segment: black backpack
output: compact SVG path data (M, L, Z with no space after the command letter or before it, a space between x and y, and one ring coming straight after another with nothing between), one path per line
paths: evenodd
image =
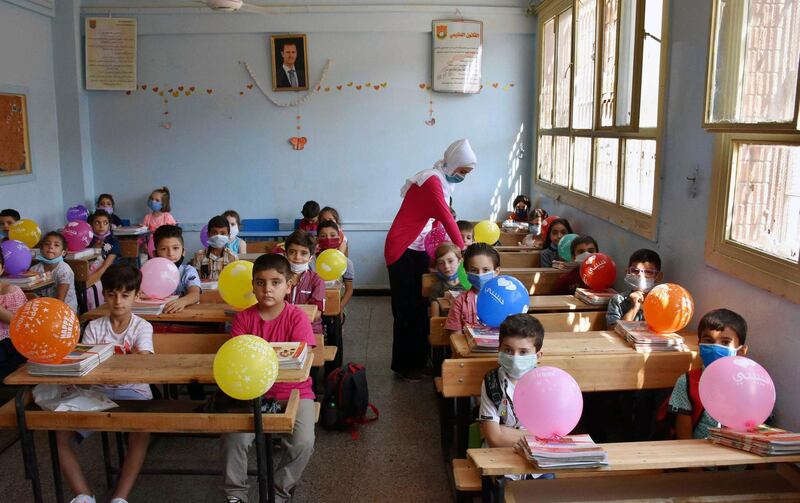
M484 377L484 384L487 394L494 404L496 410L500 410L501 405L504 394L500 380L499 374L498 372L499 368L495 368L488 372ZM500 425L505 425L506 417L504 416L500 416Z
M376 407L369 402L368 388L365 367L359 364L349 363L343 367L335 369L326 377L325 392L323 400L321 422L323 427L330 430L345 430L349 428L354 441L358 438L356 427L378 419L379 413ZM368 408L373 411L374 417L366 418Z

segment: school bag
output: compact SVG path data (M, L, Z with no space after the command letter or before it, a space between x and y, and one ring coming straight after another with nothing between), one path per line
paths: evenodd
M669 407L670 393L661 404L656 412L654 434L654 440L667 440L676 438L675 424L675 415L669 411ZM686 392L692 406L692 429L696 427L700 420L704 411L699 392L699 383L702 373L702 369L698 368L685 373Z
M504 395L498 372L499 368L495 368L488 372L484 377L484 385L488 396L495 406L495 409L499 411ZM504 425L506 420L506 416L500 416L500 425Z
M365 366L351 362L340 368L334 369L326 378L321 421L324 428L331 430L350 430L353 441L358 439L357 426L377 420L379 416L379 411L369 400L368 389ZM367 418L368 409L372 410L374 417Z

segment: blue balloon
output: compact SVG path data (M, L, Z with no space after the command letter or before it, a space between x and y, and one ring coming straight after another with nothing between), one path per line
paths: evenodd
M477 296L477 315L481 322L490 327L498 327L509 316L515 314L526 313L529 305L529 296L527 288L516 278L506 275L495 277L486 283Z

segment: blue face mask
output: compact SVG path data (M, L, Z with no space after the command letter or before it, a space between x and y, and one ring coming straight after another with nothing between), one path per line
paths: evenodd
M494 271L490 271L482 274L468 273L467 276L469 281L472 286L477 290L481 290L486 283L495 277Z
M446 180L451 183L459 183L465 180L465 175L459 174L456 174L452 175L445 175Z
M159 211L162 209L162 205L161 201L148 200L147 204L151 211Z
M48 265L52 265L57 264L63 261L63 256L59 256L52 259L48 259L44 257L40 254L37 254L36 259L36 260L40 262Z
M0 231L0 239L5 239L7 236L5 232L4 231Z
M438 277L445 281L450 282L452 283L458 279L458 272L457 272L452 275L448 276L444 274L439 271L437 271L437 273Z
M515 214L518 220L523 221L527 219L528 210L525 208L516 208L515 210Z
M533 353L526 355L511 355L504 352L500 352L498 358L499 363L509 377L516 380L520 379L529 371L533 369L537 366L538 360L537 354Z
M717 360L724 357L733 356L737 354L739 348L734 348L717 344L712 344L703 343L699 344L700 356L704 366L707 367Z

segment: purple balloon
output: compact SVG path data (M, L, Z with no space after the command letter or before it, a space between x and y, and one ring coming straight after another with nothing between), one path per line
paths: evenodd
M77 221L87 221L89 216L89 210L85 206L81 205L76 205L69 208L66 215L68 222Z
M207 224L202 227L202 228L200 232L200 237L201 243L203 247L207 247L208 245L208 228Z
M14 275L20 274L28 270L31 264L32 258L30 249L22 242L15 240L6 240L0 245L5 263L5 274Z

